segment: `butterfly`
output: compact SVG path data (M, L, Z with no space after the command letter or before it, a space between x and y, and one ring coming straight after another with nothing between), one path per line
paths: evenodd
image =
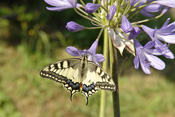
M88 99L91 95L96 93L97 92L99 88L104 90L115 91L116 89L115 83L114 82L110 76L98 65L91 61L88 61L86 55L83 55L81 59L77 58L65 59L64 60L53 63L47 66L40 72L40 76L44 78L48 78L60 83L62 83L66 89L70 91L71 95L70 94L70 99L72 102L72 96L77 92L81 92L86 98L86 106L88 103Z

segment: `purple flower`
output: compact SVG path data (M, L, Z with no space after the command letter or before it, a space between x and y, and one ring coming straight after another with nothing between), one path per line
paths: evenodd
M165 6L175 8L175 1L173 0L156 0L155 3Z
M134 6L135 2L136 4L135 0L130 0L130 5L133 6Z
M55 6L53 7L45 7L49 10L54 11L62 11L66 9L73 8L75 8L77 5L77 0L44 0L46 3L52 6Z
M157 7L151 4L150 6L148 5L143 8L140 12L141 14L145 16L150 17L155 16L151 14L148 12L153 12L157 10ZM130 5L133 7L137 2L138 4L135 6L138 7L143 5L147 2L150 2L148 3L152 2L152 0L146 1L148 0L140 0L142 1L138 0L130 0ZM139 2L140 3L138 3L138 2Z
M111 21L116 11L116 6L114 5L113 4L110 8L109 14L106 16L107 20Z
M148 1L146 0L140 0L142 1L136 0L130 0L130 5L133 6L138 2L140 3L135 7L138 7L146 3Z
M89 13L93 13L100 8L100 6L102 5L98 4L87 3L85 6L85 11Z
M141 31L138 27L134 27L134 29L131 24L127 18L125 18L127 17L123 15L122 17L121 28L123 31L123 32L128 33L130 33L128 37L129 40L132 39L136 38L140 33Z
M166 25L168 24L170 19L167 19L167 20L164 24L160 29L154 28L156 29L152 29L144 25L142 25L142 29L152 38L150 39L157 41L155 40L159 40L158 39L167 43L170 43L175 44L175 22L171 23L172 24Z
M169 59L174 59L174 54L168 49L169 45L170 44L167 45L166 43L164 44L158 40L155 42L155 46L154 46L158 51L162 53L162 55Z
M166 22L164 24L160 29L154 28L156 29L152 29L144 25L142 25L142 29L152 38L150 39L157 41L158 39L167 43L170 43L175 44L175 22L171 23L172 24L166 25L168 24L170 19L168 18Z
M136 40L134 40L134 44L136 49L136 55L134 61L135 68L138 69L139 67L139 62L140 64L142 69L146 74L150 74L151 73L150 70L150 66L151 66L156 69L159 70L163 70L165 68L165 64L162 60L155 56L153 55L161 55L157 49L152 49L155 44L155 42L154 41L150 41L144 46L143 46Z
M155 48L160 49L158 50L163 51L161 52L165 54L163 54L166 58L173 59L174 59L174 56L172 52L168 49L168 45L166 44L164 44L160 41L163 41L167 43L170 43L175 44L175 22L172 23L168 25L168 24L170 20L170 19L169 17L160 29L154 28L156 29L152 29L144 25L143 24L142 28L150 37L154 42L155 40Z
M75 32L79 31L84 30L84 26L78 24L72 21L71 21L67 23L66 27L69 31L74 32Z
M134 27L133 30L132 29L128 37L129 41L131 39L134 39L140 34L141 30L140 28L136 27Z
M127 18L125 18L127 17L123 15L122 17L121 28L125 33L126 33L130 32L133 28L131 24Z
M164 7L161 13L162 15L168 12L170 8L171 7Z
M98 41L96 40L87 51L86 49L82 51L77 49L77 48L70 46L69 45L66 49L66 52L73 56L82 56L86 54L88 58L88 61L92 61L97 64L99 65L98 62L103 62L105 59L103 55L101 54L96 54L96 50L98 45Z
M151 4L149 5L144 7L140 12L142 15L149 17L152 17L155 16L149 13L154 13L158 12L162 10L162 6L158 4Z
M130 0L130 5L133 6L134 6L138 1L140 3L139 4L135 7L138 7L145 4L147 1L148 4L152 2L154 2L154 4L151 4L144 7L140 12L142 15L149 17L153 17L154 15L150 13L156 13L162 11L161 15L162 14L164 14L170 9L166 6L162 6L161 4L158 4L154 1L156 0L141 0L140 2L139 1L140 0Z

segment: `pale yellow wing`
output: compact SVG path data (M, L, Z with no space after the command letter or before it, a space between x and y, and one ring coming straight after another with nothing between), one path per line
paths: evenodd
M91 96L91 95L96 93L99 88L104 89L102 90L106 90L115 91L116 89L116 87L114 82L110 76L99 66L96 64L92 62L88 61L88 70L86 76L82 82L83 86L82 92L86 97L88 102L88 97Z

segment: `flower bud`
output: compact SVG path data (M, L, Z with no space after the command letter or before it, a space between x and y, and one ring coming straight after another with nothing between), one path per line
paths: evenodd
M127 17L123 15L122 18L121 26L122 30L126 33L130 32L133 28L131 24L127 18L125 18Z
M87 3L85 6L85 11L89 13L93 13L100 8L100 6L102 5L98 4Z
M113 4L110 8L109 14L106 16L107 20L111 21L113 17L116 12L116 6L114 5Z
M83 30L84 30L84 26L78 24L72 21L71 21L67 23L66 27L69 31L73 32L77 32Z

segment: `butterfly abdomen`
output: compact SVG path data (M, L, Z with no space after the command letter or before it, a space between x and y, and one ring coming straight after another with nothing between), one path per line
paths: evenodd
M87 57L85 56L81 59L81 63L79 67L80 67L79 70L80 68L79 72L81 80L83 80L87 77L86 76L88 69L88 64Z

